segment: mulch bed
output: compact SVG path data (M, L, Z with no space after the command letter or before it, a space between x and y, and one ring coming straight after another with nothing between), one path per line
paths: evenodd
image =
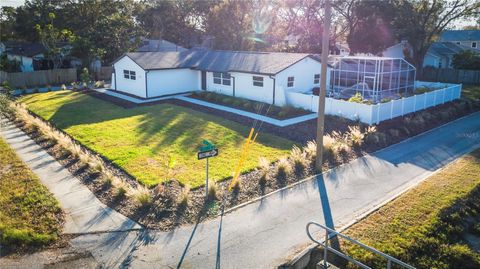
M244 174L240 176L241 184L240 190L229 193L225 192L231 180L226 180L217 183L218 189L217 199L205 199L205 188L191 189L187 207L179 205L178 198L182 191L182 186L176 181L160 184L152 190L154 197L152 205L141 207L132 199L118 196L113 188L104 185L100 179L100 175L92 172L86 167L82 166L78 160L69 155L65 154L61 147L53 142L45 139L35 130L29 130L17 121L17 125L86 185L104 203L148 228L164 230L170 230L182 224L199 222L207 218L216 216L221 212L222 207L226 209L264 195L315 174L313 167L307 167L305 170L280 179L275 178L275 170L272 164L269 174L269 179L263 185L259 183L259 171L255 170ZM347 152L343 151L331 158L326 160L324 164L325 169L334 167L398 142L415 135L476 111L480 110L478 103L473 106L468 106L447 117L437 117L429 121L421 128L410 130L406 130L399 128L405 124L402 117L383 122L377 126L377 131L385 133L386 143L366 143ZM313 120L282 128L263 123L262 130L293 140L302 144L309 140L314 140L316 128L316 121ZM219 116L248 126L252 126L253 120L238 115L200 106L174 99L139 105L150 105L162 103L168 103L191 108L195 110ZM326 116L326 133L334 131L345 132L354 122L337 117ZM121 106L125 108L130 108L140 106L130 102L93 91L83 91L85 93ZM106 160L110 167L115 172L116 176L124 179L132 184L138 184L131 176ZM458 102L454 102L428 109L429 114L435 115L453 107L458 107ZM390 131L396 128L397 132ZM365 125L360 125L365 129Z

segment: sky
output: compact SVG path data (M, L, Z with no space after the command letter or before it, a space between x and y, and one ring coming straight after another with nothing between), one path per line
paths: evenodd
M24 4L25 0L0 0L0 6L13 6L15 7L20 6ZM455 21L454 28L459 29L460 29L465 26L471 25L475 25L475 22L466 20L460 20L456 22Z

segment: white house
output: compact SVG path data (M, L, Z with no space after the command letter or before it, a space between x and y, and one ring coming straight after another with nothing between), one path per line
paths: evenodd
M319 85L320 77L320 60L311 54L267 52L216 51L206 50L189 50L178 52L139 52L127 53L113 63L114 71L112 75L112 88L117 91L146 99L200 90L219 92L223 94L280 105L285 104L285 91L296 92L306 92Z
M38 43L14 42L2 42L2 44L0 47L0 53L6 53L8 60L14 60L20 62L20 67L22 72L29 72L34 71L34 60L39 59L43 59L43 54L45 50L44 46Z

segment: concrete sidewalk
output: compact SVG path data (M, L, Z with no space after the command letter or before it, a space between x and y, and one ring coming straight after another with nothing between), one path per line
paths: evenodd
M45 186L52 192L59 202L66 214L66 222L63 231L65 233L71 234L114 231L126 231L134 229L141 229L142 227L135 222L103 204L91 191L51 156L18 128L11 124L0 127L0 134L15 151L18 155L40 179Z
M182 259L182 268L214 268L218 264L223 268L271 268L282 264L287 259L311 243L305 232L305 225L310 221L333 224L337 228L341 227L431 175L440 168L462 155L480 146L480 113L476 113L426 133L336 168L324 174L304 181L290 188L279 191L261 200L247 205L227 214L222 218L213 219L200 224L183 227L170 232L146 231L100 234L80 236L71 241L74 246L89 250L100 263L109 268L128 266L132 268L176 268Z

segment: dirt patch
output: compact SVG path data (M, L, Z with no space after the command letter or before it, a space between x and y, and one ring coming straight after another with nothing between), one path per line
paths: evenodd
M226 209L264 195L315 174L313 167L308 164L306 168L298 172L294 172L283 177L278 177L274 164L269 166L267 180L260 182L260 171L256 170L250 171L240 176L240 189L232 192L226 192L231 180L226 180L217 183L217 194L215 198L205 199L205 191L204 187L191 190L183 204L180 200L184 191L182 186L176 181L161 184L150 190L153 198L151 205L142 206L129 197L119 196L115 189L103 183L99 173L94 173L88 168L54 142L46 139L35 130L29 130L18 121L17 125L86 185L105 204L145 226L152 229L169 230L186 223L192 223L216 216L221 212L222 208ZM480 109L479 103L468 103L457 101L414 114L384 122L376 127L378 136L373 139L366 139L362 145L353 147L349 150L340 151L336 154L325 159L324 168L329 169L385 147L399 142L410 137L476 111ZM266 124L262 125L262 130L296 141L302 144L315 138L316 120L306 122L282 128ZM234 114L200 106L174 99L154 103L169 103L189 107L195 110L219 116L249 126L253 123L251 119ZM341 118L328 116L326 120L326 133L338 132L343 133L352 125L359 125L362 130L367 129L366 125L356 123ZM106 100L126 108L138 106L127 101L89 90L87 94ZM139 182L103 157L111 170L115 171L116 176L135 186ZM409 123L420 121L418 117L422 119L421 124L415 124Z

